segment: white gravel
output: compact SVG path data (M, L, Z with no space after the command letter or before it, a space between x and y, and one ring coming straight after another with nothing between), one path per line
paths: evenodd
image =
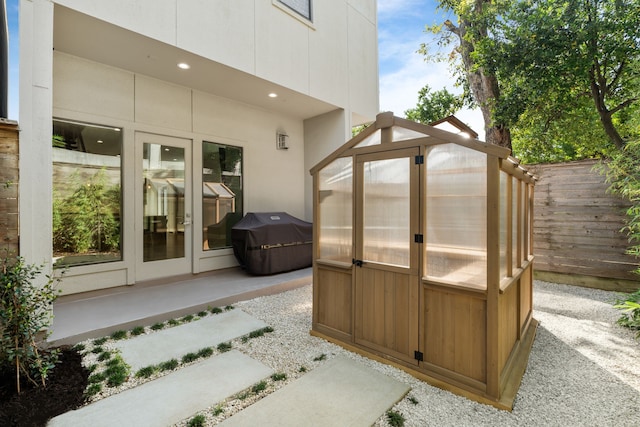
M199 414L206 416L206 425L214 425L325 362L316 359L323 355L327 360L339 354L350 357L411 386L409 394L392 409L405 417L406 426L640 426L640 341L634 338L634 333L615 324L620 312L611 305L621 295L612 292L534 281L534 316L540 323L527 368L512 412L503 411L465 399L427 384L396 368L367 359L309 334L312 314L312 289L310 285L291 291L239 303L234 306L269 324L275 331L245 342L234 340L233 347L270 367L277 373L286 373L286 380L269 380L265 390L257 393L248 391L223 402L211 402L211 407ZM375 423L377 427L389 425L384 415ZM179 426L186 426L188 420L184 420ZM221 414L213 415L215 408Z
M312 359L323 353L330 357L340 354L357 359L370 366L410 385L413 390L393 408L405 416L405 426L640 426L640 342L634 338L634 333L615 324L620 312L611 306L621 294L604 291L536 281L534 285L534 316L540 323L525 375L511 413L473 402L422 382L400 370L362 357L320 339L310 336L312 303L311 286L281 294L257 299L241 303L237 306L272 326L276 331L258 340L252 340L245 352L276 370L295 374L301 365L313 369ZM388 426L385 416L377 421L376 426ZM417 404L412 403L410 398L417 400Z

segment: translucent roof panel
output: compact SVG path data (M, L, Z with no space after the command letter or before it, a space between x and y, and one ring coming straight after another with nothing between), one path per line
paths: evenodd
M372 134L366 138L354 147L355 148L359 148L382 144L381 143L381 131L378 129Z
M392 126L392 135L393 141L401 141L413 139L418 138L428 137L429 135L420 132L405 128L397 126Z
M235 198L235 194L227 187L223 184L214 182L203 182L203 193L206 197Z

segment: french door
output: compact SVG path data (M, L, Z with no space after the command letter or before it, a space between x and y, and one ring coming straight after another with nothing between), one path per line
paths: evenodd
M144 133L136 133L135 143L136 171L136 188L135 192L136 214L136 281L189 273L192 267L192 201L191 140Z
M358 156L356 160L356 257L353 261L355 265L355 342L412 363L417 363L414 352L418 349L419 329L419 245L420 239L419 228L419 149L414 148Z

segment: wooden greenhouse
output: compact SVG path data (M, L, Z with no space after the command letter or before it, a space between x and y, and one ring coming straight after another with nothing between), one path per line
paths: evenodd
M508 149L382 113L372 125L331 154L311 170L314 188L313 309L312 333L367 356L401 368L432 384L478 401L510 411L529 357L537 323L532 316L532 212L535 178L512 158Z

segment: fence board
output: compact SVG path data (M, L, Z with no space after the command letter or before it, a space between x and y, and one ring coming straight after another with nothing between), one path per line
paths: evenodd
M531 165L527 166L539 179L535 189L534 212L534 253L536 257L535 267L537 271L638 281L638 276L631 272L638 266L639 259L625 253L629 244L626 235L620 231L625 226L625 211L631 205L628 201L607 192L608 186L603 175L593 169L600 161L588 160L568 163Z
M17 123L6 119L0 119L0 249L5 249L17 253L19 248L18 211L18 182L19 178L18 163L18 151L19 129Z

